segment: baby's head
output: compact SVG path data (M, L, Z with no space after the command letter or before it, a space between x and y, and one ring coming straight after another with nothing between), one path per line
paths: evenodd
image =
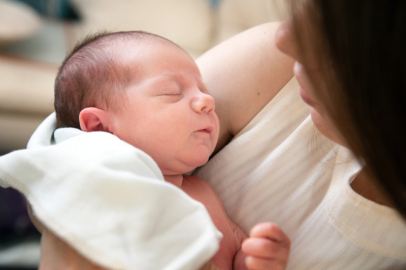
M214 101L203 84L199 70L193 59L183 50L173 43L159 36L142 32L118 32L120 33L102 34L88 38L74 49L61 66L55 84L55 108L59 127L78 127L85 131L105 131L113 134L150 155L157 163L164 175L172 175L184 173L204 164L212 153L217 141L219 130L219 123L214 110Z

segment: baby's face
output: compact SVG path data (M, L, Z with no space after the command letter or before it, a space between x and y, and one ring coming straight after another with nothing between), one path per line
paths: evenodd
M141 61L142 65L134 65L134 74L138 74L132 83L126 88L123 103L123 108L116 115L114 122L116 136L149 154L157 163L164 175L173 175L182 174L206 163L216 145L219 133L219 120L214 110L215 106L214 100L209 94L202 81L200 73L193 59L187 54L175 46L156 43L144 45L142 52L133 52L128 57Z

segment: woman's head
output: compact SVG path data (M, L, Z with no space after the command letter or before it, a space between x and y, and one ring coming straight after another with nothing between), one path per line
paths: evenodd
M312 108L312 116L315 123L322 133L333 140L352 149L357 156L365 161L367 172L382 188L393 205L406 217L406 59L406 1L380 0L376 1L362 0L308 0L298 5L292 19L283 25L278 33L278 46L297 60L295 72L304 91L302 95Z

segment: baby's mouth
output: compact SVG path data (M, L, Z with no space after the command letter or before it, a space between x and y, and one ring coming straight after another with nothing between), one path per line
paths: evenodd
M198 130L198 132L202 132L206 133L211 134L214 128L212 127L208 127L204 129Z

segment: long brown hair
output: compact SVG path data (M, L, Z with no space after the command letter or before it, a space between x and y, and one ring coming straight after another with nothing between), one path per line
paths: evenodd
M304 12L310 21L312 34L303 33L304 27L299 20L293 19L293 25L302 53L306 54L310 36L314 39L309 41L317 47L312 49L318 52L323 71L324 86L316 85L317 95L322 100L327 113L356 156L364 161L366 171L382 190L390 202L406 220L406 15L406 0L309 0L301 4L299 12ZM321 57L319 52L324 52Z

